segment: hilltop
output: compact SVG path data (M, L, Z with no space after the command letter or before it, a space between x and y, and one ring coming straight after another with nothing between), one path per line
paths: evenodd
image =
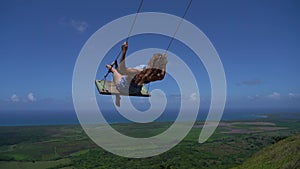
M235 168L233 169L261 169L259 168L268 169L278 169L276 168L285 169L293 169L300 168L300 134L296 134L298 135L291 136L274 144L263 149L257 153L253 155L250 159L246 160L242 165Z

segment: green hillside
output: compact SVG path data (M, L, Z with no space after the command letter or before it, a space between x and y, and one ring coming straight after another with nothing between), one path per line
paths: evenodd
M233 169L299 169L300 167L300 134L299 134L292 136L285 139L273 145L267 147L257 153L251 158L245 162L240 166Z

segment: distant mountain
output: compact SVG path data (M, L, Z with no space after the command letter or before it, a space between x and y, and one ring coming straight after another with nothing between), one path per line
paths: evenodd
M233 168L234 169L299 169L300 167L300 134L299 134L292 136L278 142L261 150L252 157L245 162L240 166Z

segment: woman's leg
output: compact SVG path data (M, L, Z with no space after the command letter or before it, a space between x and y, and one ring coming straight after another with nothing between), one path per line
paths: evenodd
M122 75L114 68L110 66L112 65L106 65L106 66L113 74L113 81L116 86L117 86L119 82L122 77Z
M113 74L113 81L116 86L117 86L119 82L122 77L122 75L115 69L110 65L106 65L106 66ZM117 94L115 97L116 97L115 102L116 106L120 107L120 102L121 98L120 95Z
M142 69L128 68L126 68L126 71L129 76L133 76L141 72L142 70Z
M119 63L118 71L122 74L124 74L122 75L126 74L126 64L125 60L126 54L128 47L128 43L126 42L124 42L122 46L122 53Z
M125 75L133 76L138 73L142 71L141 69L130 68L126 68L125 55L127 55L122 53L122 55L120 59L118 70L119 73L120 71L120 74Z

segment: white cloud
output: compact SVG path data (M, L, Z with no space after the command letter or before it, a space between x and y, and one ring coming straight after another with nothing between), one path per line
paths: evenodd
M291 92L287 94L281 94L277 92L273 92L273 93L266 95L259 95L257 94L253 96L248 96L246 97L250 100L279 100L283 99L283 100L287 98L293 99L297 99L300 98L300 94L299 93L295 93Z
M15 102L19 102L20 100L20 98L15 94L14 94L10 97L10 101Z
M254 96L248 96L248 99L252 100L256 100L261 98L261 96L257 94Z
M288 96L292 98L299 97L300 95L300 94L296 93L294 93L290 92L289 94L288 92Z
M37 100L33 93L31 91L27 96L28 100L32 102L36 101Z
M85 32L87 29L89 25L88 26L87 22L83 21L81 21L73 19L68 19L64 17L60 19L59 19L58 23L61 25L65 26L70 27L81 33Z
M189 97L191 101L196 101L198 99L197 94L198 93L192 93Z
M88 27L88 24L84 21L77 21L72 19L70 23L71 23L71 26L77 30L79 32L85 32Z
M277 92L273 92L273 93L267 96L267 98L274 99L275 100L279 100L281 95Z

